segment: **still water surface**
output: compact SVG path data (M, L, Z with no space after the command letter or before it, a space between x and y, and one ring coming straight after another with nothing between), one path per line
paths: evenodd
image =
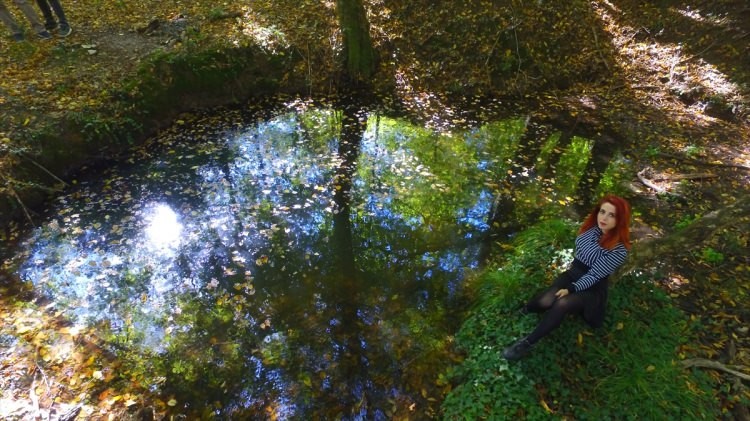
M294 103L263 119L237 111L181 120L123 163L83 182L55 201L47 221L31 235L20 253L19 275L53 299L77 326L95 326L121 361L121 387L136 385L170 400L174 414L291 419L388 419L398 414L417 418L435 416L446 388L437 378L454 361L451 336L460 322L461 286L466 274L475 267L493 196L490 184L507 170L504 165L523 127L517 120L442 133L374 113L360 114L361 131L345 139L340 111ZM358 141L352 154L342 156L341 143Z

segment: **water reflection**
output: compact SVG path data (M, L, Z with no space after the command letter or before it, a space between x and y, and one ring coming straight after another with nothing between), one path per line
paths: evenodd
M147 225L145 231L147 243L149 250L160 254L173 255L179 247L182 228L177 215L168 205L162 204L158 204L151 206L147 206L150 210L146 212L144 218Z
M71 310L72 319L98 325L123 361L118 387L140 387L179 402L167 411L193 415L211 413L227 417L386 419L398 415L435 415L444 391L436 384L437 368L450 364L450 336L457 320L452 313L465 269L476 265L480 234L488 228L484 217L494 196L485 181L505 172L503 164L512 152L503 137L516 137L511 124L501 130L475 130L447 135L412 126L404 121L360 114L352 117L330 108L283 112L269 121L238 124L241 115L230 113L174 128L137 153L131 165L116 168L60 198L47 224L31 237L19 274Z

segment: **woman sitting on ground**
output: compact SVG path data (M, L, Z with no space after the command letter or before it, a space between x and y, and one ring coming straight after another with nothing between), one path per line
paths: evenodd
M540 323L529 335L522 338L504 350L502 355L508 360L516 360L525 356L536 343L560 325L567 314L581 314L586 322L593 327L601 327L604 320L607 298L608 278L625 261L630 245L629 233L630 207L625 199L612 195L604 196L584 221L575 242L575 258L569 269L558 276L550 287L532 299L522 307L521 312L545 313Z

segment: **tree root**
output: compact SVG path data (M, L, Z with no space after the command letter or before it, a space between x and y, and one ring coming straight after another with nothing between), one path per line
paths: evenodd
M690 158L684 156L680 156L663 152L661 152L657 155L667 158L673 159L684 162L702 166L713 167L730 168L737 169L745 171L750 171L750 167L744 165L736 164L719 163L711 162Z
M707 368L722 371L744 380L750 381L750 375L742 372L738 371L739 368L746 369L746 367L738 366L728 366L716 361L700 358L694 358L692 359L681 360L681 364L686 368L694 367Z

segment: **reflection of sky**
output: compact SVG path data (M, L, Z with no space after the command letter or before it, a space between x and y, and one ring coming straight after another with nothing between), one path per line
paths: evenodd
M78 320L108 320L116 333L132 327L144 333L142 345L164 353L173 337L192 330L192 326L180 324L184 305L192 301L206 312L228 300L234 300L234 322L247 324L249 336L268 318L284 319L274 307L277 302L300 301L286 307L314 314L333 311L324 288L330 273L333 200L331 181L338 165L335 141L315 139L315 127L301 131L302 117L291 112L261 124L206 133L188 131L158 141L161 146L139 152L138 164L111 170L103 179L83 182L80 189L60 199L50 220L28 240L28 256L21 266L20 275L71 308ZM354 179L353 235L359 269L383 281L381 296L400 296L398 289L405 288L404 299L426 309L430 300L446 300L441 291L458 292L463 269L475 266L479 236L484 230L493 195L481 184L450 186L451 180L434 175L429 162L396 125L379 134L371 124L362 143L358 171ZM283 392L287 375L254 359L255 371L273 382L268 386ZM381 305L357 310L365 325L374 325L388 316ZM284 345L284 336L276 336L270 325L260 327L264 336ZM293 398L279 394L284 411L294 412ZM452 206L447 214L424 208L437 202ZM470 169L481 180L481 171L492 169L486 160ZM288 326L304 322L289 314ZM336 350L341 346L334 340L323 341ZM207 337L227 332L206 332ZM363 336L361 348L369 348ZM332 331L328 326L317 331Z

